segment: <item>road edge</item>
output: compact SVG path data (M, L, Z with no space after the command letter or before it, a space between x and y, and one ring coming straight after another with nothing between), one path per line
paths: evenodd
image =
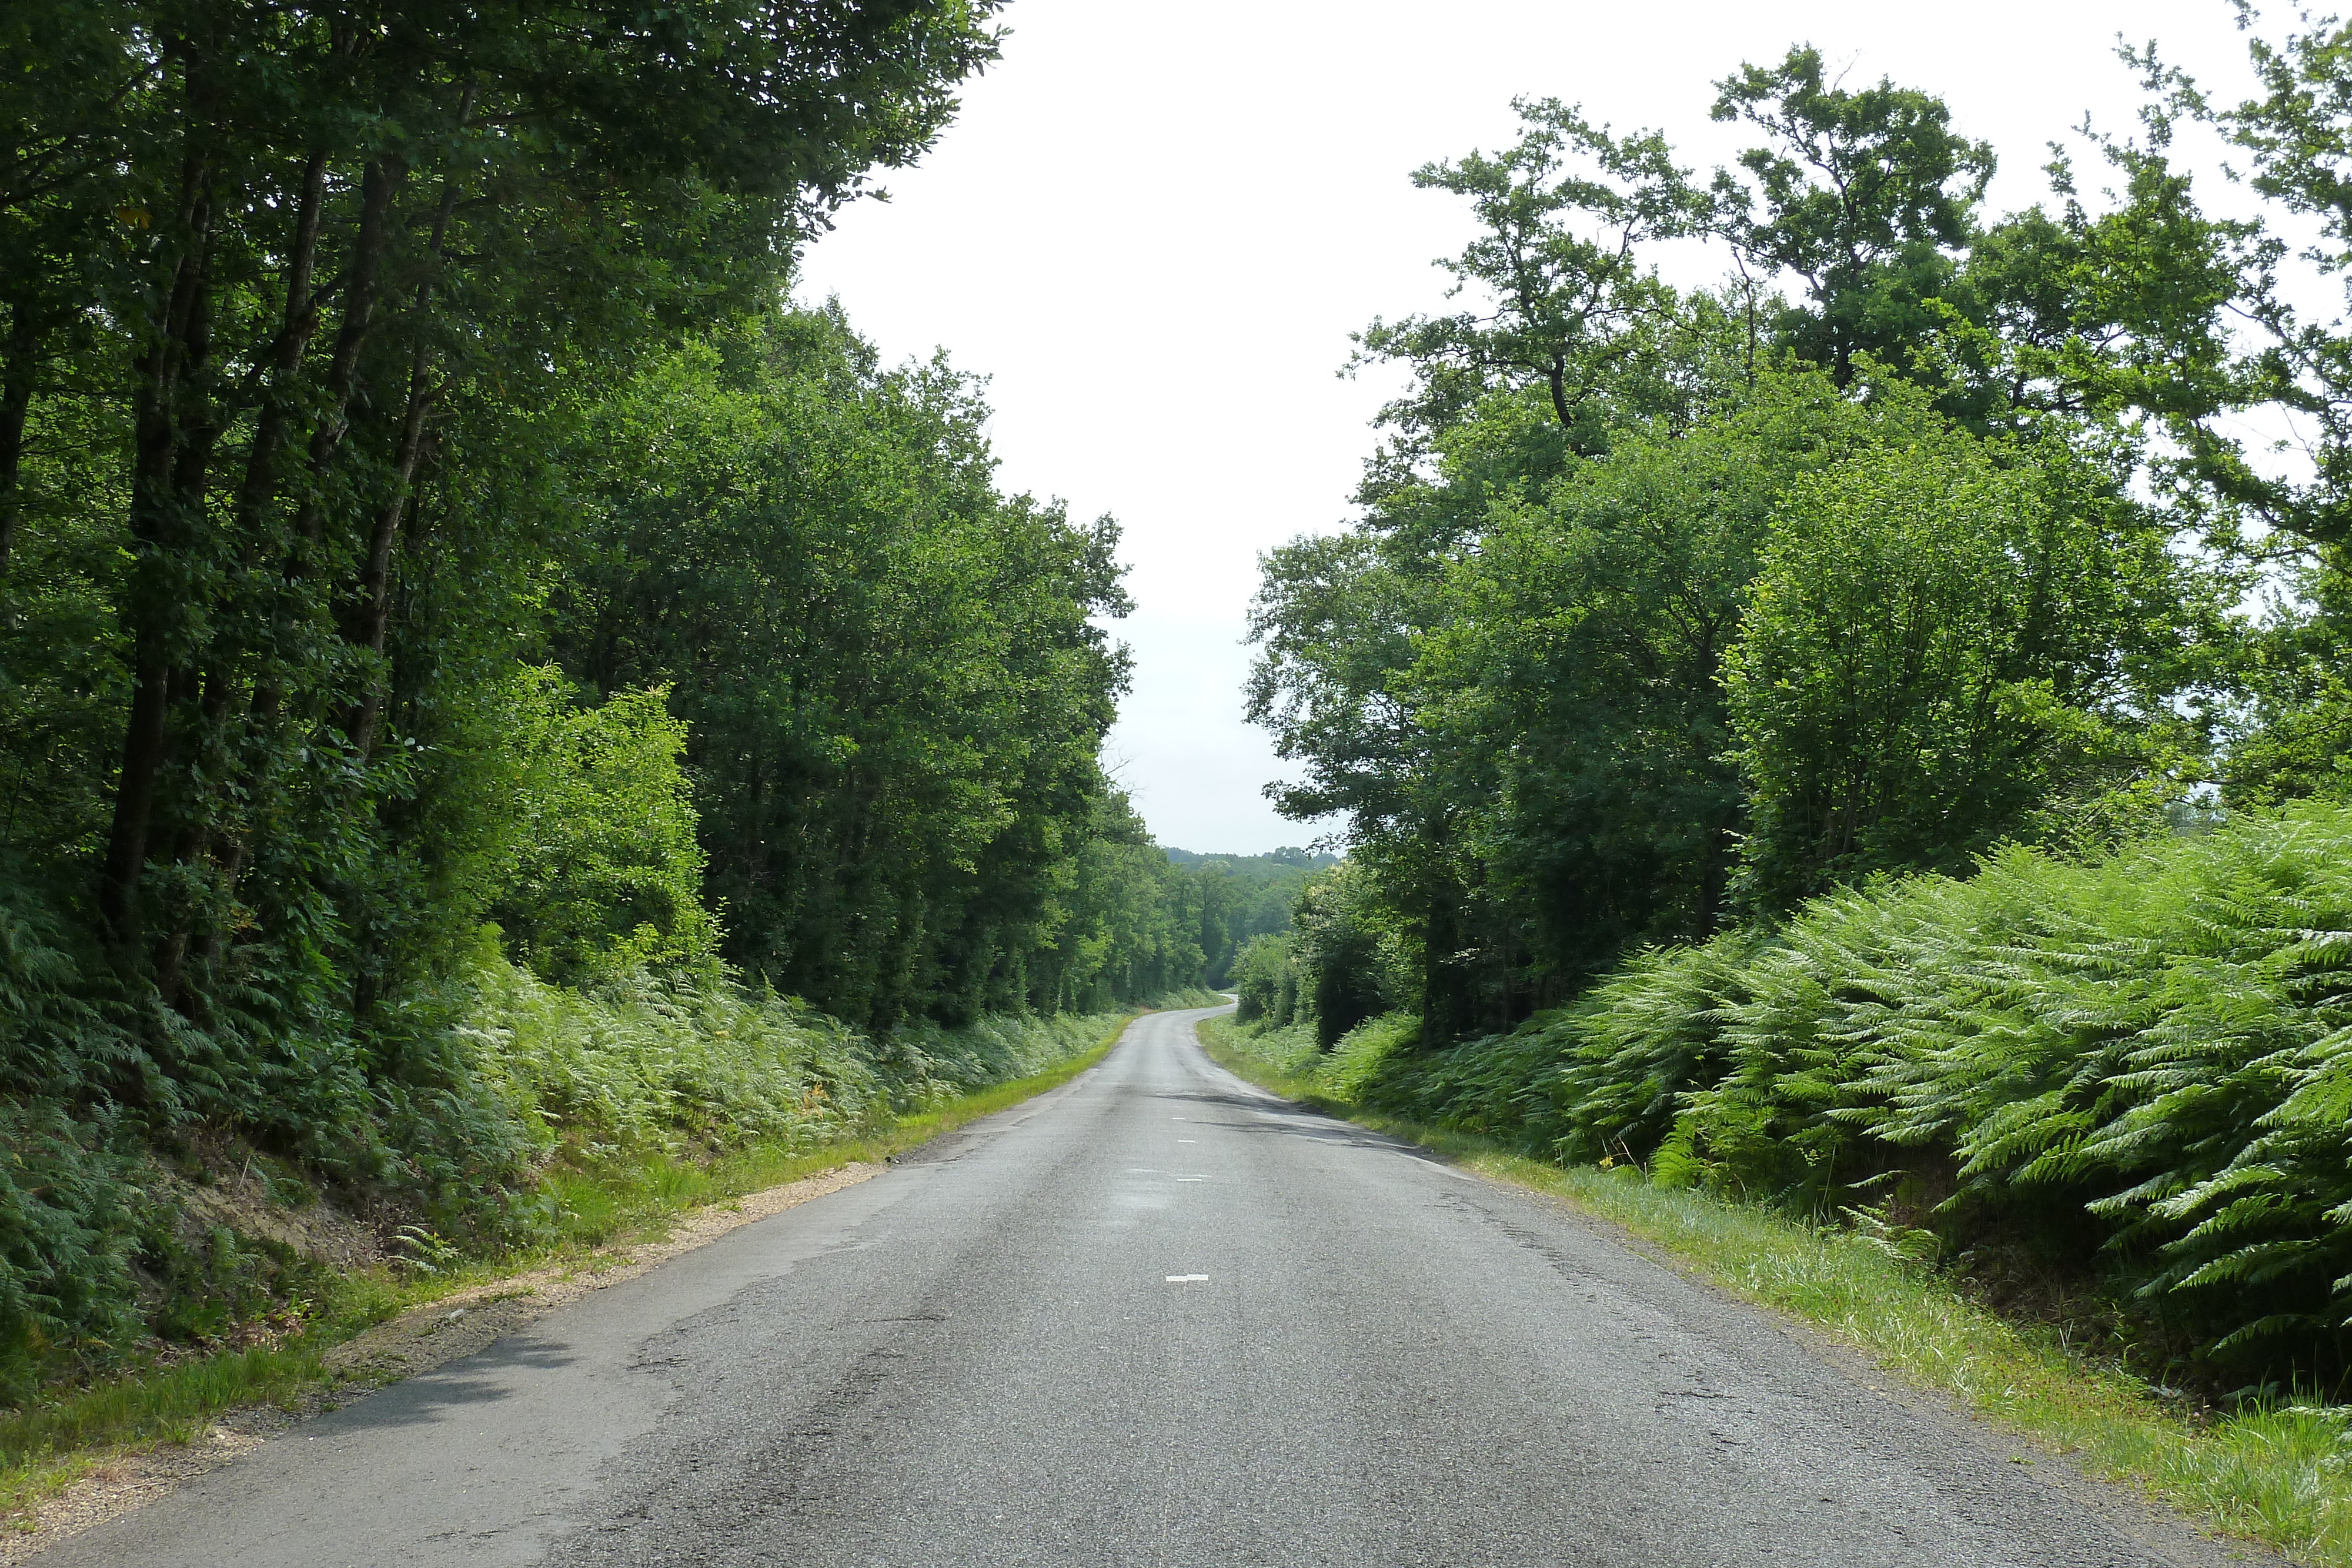
M2122 1469L2109 1475L2091 1467L2083 1450L2062 1448L2032 1430L1971 1406L1953 1392L1928 1385L1830 1324L1749 1293L1711 1272L1708 1263L1580 1203L1565 1188L1471 1165L1411 1135L1415 1124L1393 1117L1366 1120L1327 1100L1297 1100L1256 1072L1245 1054L1210 1043L1195 1024L1192 1040L1207 1061L1277 1104L1361 1130L1391 1144L1400 1154L1553 1210L1595 1236L1723 1300L1759 1314L1774 1328L1859 1387L1949 1429L1956 1437L2030 1448L2035 1458L2010 1457L2165 1563L2189 1567L2230 1562L2320 1563L2320 1559L2291 1558L2274 1544L2230 1527L2165 1491L2154 1478Z
M100 1444L54 1456L56 1463L80 1469L31 1505L29 1526L0 1520L0 1568L18 1568L69 1538L163 1498L185 1482L232 1462L315 1416L487 1349L500 1339L604 1288L633 1280L752 1224L880 1176L904 1155L951 1138L977 1135L991 1122L1064 1092L1098 1066L1144 1017L1186 1009L1139 1009L1129 1014L1099 1044L1037 1074L976 1091L940 1109L938 1123L880 1161L857 1158L845 1147L844 1159L783 1184L675 1209L637 1237L490 1278L425 1302L320 1349L320 1371L287 1404L238 1404L216 1412L197 1437L184 1443L163 1439ZM956 1109L983 1103L987 1107L959 1117Z

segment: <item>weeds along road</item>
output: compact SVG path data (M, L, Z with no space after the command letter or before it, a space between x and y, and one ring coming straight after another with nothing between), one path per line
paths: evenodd
M931 1146L876 1179L782 1214L551 1316L474 1357L362 1399L37 1560L48 1565L332 1568L404 1564L772 1564L932 1568L951 1564L2105 1564L2221 1561L2219 1550L1960 1421L1876 1393L1773 1322L1623 1249L1545 1200L1453 1172L1382 1138L1276 1102L1207 1061L1182 1011L1142 1019L1099 1068L1062 1089Z

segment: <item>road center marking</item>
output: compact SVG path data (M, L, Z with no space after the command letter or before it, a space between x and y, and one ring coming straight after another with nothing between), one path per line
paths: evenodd
M1199 1176L1181 1176L1173 1178L1180 1182L1202 1182L1210 1178Z
M1207 1282L1211 1277L1203 1273L1193 1273L1166 1276L1166 1282L1172 1283L1195 1282Z

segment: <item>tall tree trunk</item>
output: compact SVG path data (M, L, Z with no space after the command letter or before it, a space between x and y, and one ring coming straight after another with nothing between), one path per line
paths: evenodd
M352 641L372 655L364 695L351 716L346 734L362 761L373 754L386 692L387 677L382 666L386 647L391 602L391 569L401 526L410 506L416 474L425 442L425 426L434 392L428 385L425 350L420 344L413 361L409 399L395 461L394 493L377 513L362 568L362 594Z
M397 167L382 156L369 159L362 169L360 210L339 290L343 306L320 390L324 393L305 457L309 484L296 508L282 575L290 586L310 575L309 551L322 532L325 478L349 427L349 413L357 391L361 360L375 324L383 266L390 246L392 207L404 176ZM297 243L291 256L284 317L287 326L277 345L284 361L296 367L319 327L313 296L318 232L323 211L324 159L315 153L304 171L303 212L297 212ZM255 681L244 725L246 733L266 735L275 727L288 695L281 680L265 673ZM222 845L219 878L223 901L233 900L239 878L253 852L251 827ZM257 522L278 484L266 467L249 462L239 509ZM207 968L222 958L229 935L217 922L206 934L199 953ZM291 432L290 420L272 439L281 446ZM266 781L248 778L248 788L258 792Z
M347 430L349 410L355 391L361 354L372 330L383 259L388 246L389 214L398 178L381 158L370 160L362 169L361 210L342 286L343 309L322 385L325 397L308 446L309 488L298 505L283 574L289 583L299 581L309 571L308 549L319 536L323 517L321 493L325 474ZM270 729L285 700L285 689L276 679L257 681L247 728L259 733Z
M289 249L279 332L272 346L269 380L256 423L236 511L239 537L248 538L257 528L278 484L277 460L290 431L296 407L296 382L301 361L320 323L313 294L318 243L322 221L327 155L323 151L312 152L304 169Z
M303 575L309 563L300 558L306 542L318 538L324 513L320 491L323 476L349 427L349 411L357 382L360 360L373 328L383 265L389 243L389 214L402 174L380 156L365 163L362 183L362 208L344 289L344 308L323 383L325 403L310 439L309 461L312 484L296 512L294 554L287 565L289 578Z
M278 461L293 425L301 361L320 323L313 288L324 209L327 153L314 150L303 168L289 246L278 333L268 350L268 381L265 383L232 520L231 534L250 565L257 561L266 529L265 516L279 485ZM202 715L195 741L216 764L236 743L229 731L240 646L215 647L203 680ZM186 954L202 911L200 900L190 900L175 912L170 933L159 946L154 964L157 984L167 1003L178 1005ZM184 821L173 854L174 864L193 866L207 856L216 837L208 809ZM227 860L241 864L243 844L232 838ZM217 953L218 942L210 935L198 950L207 956ZM225 865L223 896L234 882L235 869Z
M24 433L29 412L41 340L41 317L28 287L11 302L10 329L4 351L0 350L0 578L8 571L22 503L19 486Z
M436 282L429 273L419 287L410 316L416 337L411 358L407 400L394 456L393 491L375 517L362 563L360 603L350 639L371 653L364 694L350 716L345 731L362 761L373 754L386 693L387 676L383 667L391 604L391 570L401 525L412 503L413 488L426 440L426 422L438 392L431 383L428 328ZM456 177L445 175L426 251L427 265L437 265L443 257L458 193ZM477 88L469 80L461 96L457 117L460 125L469 121Z
M138 558L125 607L131 623L133 691L124 734L113 817L98 893L100 911L114 941L127 947L137 939L139 888L167 737L173 663L187 609L181 574L188 535L184 483L185 384L207 349L212 171L206 155L192 147L183 161L179 254L173 266L162 321L137 365L139 380L134 398L134 451L130 521Z

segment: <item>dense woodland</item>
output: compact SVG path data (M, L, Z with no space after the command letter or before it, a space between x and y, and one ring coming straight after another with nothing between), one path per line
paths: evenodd
M322 1195L431 1250L525 1245L567 1221L551 1174L647 1150L685 1160L754 1139L803 1145L1090 1047L1118 1009L1186 987L1266 920L1260 875L1181 869L1155 846L1097 758L1126 679L1117 528L997 487L977 384L945 361L887 368L836 310L791 303L792 258L841 204L928 146L997 46L990 0L821 0L803 5L257 6L198 0L27 0L0 21L0 1399L121 1358L150 1333L203 1340L299 1289L301 1259L191 1215L181 1197L226 1166L278 1171L292 1202Z
M1241 953L1258 939L1285 933L1314 873L1337 865L1338 855L1286 847L1258 856L1201 854L1172 848L1166 852L1170 861L1188 873L1177 907L1197 913L1204 981L1213 988L1229 988Z
M2125 51L2149 94L2140 124L2053 157L2046 201L2004 215L1983 200L1995 161L1934 97L1894 84L1832 81L1812 47L1727 76L1713 107L1750 149L1709 175L1682 166L1664 132L1615 133L1556 100L1523 100L1517 142L1421 169L1415 182L1468 204L1478 237L1450 262L1458 309L1370 325L1357 362L1405 369L1348 528L1271 551L1255 606L1252 711L1304 773L1280 803L1300 821L1335 821L1349 859L1236 966L1245 1017L1340 1046L1372 1103L1507 1136L1556 1157L1626 1166L1874 1227L2006 1274L2104 1291L2164 1358L2334 1385L2352 1352L2352 329L2329 304L2352 257L2352 29L2265 30L2248 14L2260 96L2230 105L2147 52ZM2259 217L2213 217L2179 149L2220 147ZM1703 245L1725 266L1719 285L1677 287L1659 265Z

